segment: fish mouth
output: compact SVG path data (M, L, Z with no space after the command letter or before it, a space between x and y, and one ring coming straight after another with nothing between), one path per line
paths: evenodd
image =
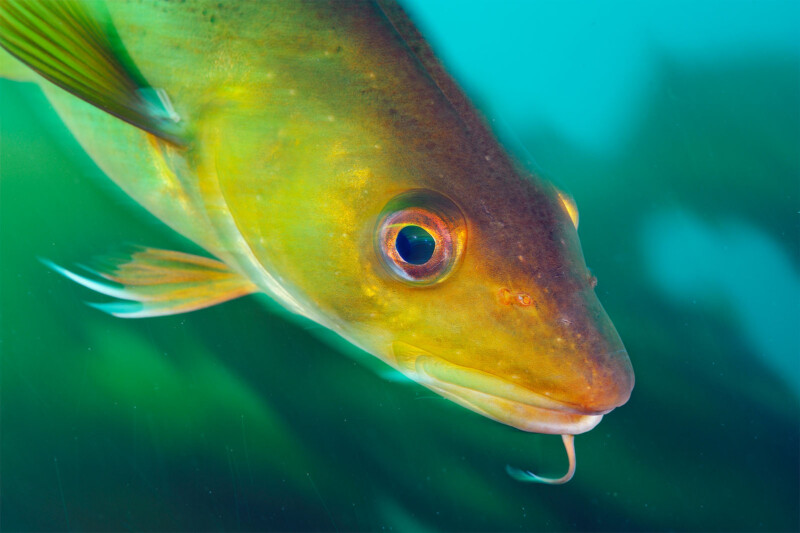
M609 410L600 412L588 411L577 406L555 400L492 374L455 364L424 350L403 342L395 341L391 346L398 367L403 373L444 397L487 417L524 431L549 434L581 434L595 427Z

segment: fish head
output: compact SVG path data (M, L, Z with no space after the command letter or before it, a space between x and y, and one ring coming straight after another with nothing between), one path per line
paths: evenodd
M218 184L220 199L210 202L212 215L229 214L240 237L224 242L257 264L259 269L246 269L253 282L294 311L322 325L426 387L478 413L526 431L571 435L592 429L605 413L627 402L634 380L629 357L614 327L594 293L594 279L585 264L576 229L577 213L569 198L548 182L528 172L501 146L481 118L464 109L443 82L435 84L414 55L382 23L360 27L369 37L352 54L321 52L313 62L313 76L299 76L312 64L268 65L262 71L276 76L252 87L227 85L213 100L229 103L204 119L203 160L198 166L204 182ZM343 43L361 33L342 33Z
M586 267L577 236L577 211L571 199L548 182L532 177L506 181L506 188L452 188L445 192L426 187L400 192L387 201L372 230L373 246L372 263L382 282L377 300L384 307L381 312L390 330L387 360L402 372L440 394L480 414L527 431L560 434L578 434L593 428L605 414L628 401L634 381L630 360L618 334L594 292L596 280Z
M519 168L500 147L457 150L468 143L448 141L453 135L442 136L440 150L418 134L402 143L390 135L354 147L338 140L366 137L350 123L333 120L324 134L313 123L294 135L289 131L241 156L245 144L240 141L230 149L217 151L212 167L218 171L222 193L244 242L270 280L252 276L267 292L276 284L292 298L294 310L316 321L430 389L478 413L525 431L573 435L593 428L607 412L627 402L635 380L627 352L594 291L595 280L585 264L576 229L577 213L571 200L551 184ZM241 132L264 122L248 117L230 130Z

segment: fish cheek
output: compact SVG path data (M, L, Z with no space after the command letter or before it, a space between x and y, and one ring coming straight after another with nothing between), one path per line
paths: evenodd
M494 255L491 249L484 248L480 239L475 239L471 249L472 255L465 259L463 271L455 281L464 286L462 298L464 311L460 318L466 326L465 348L471 359L464 359L460 364L482 370L535 390L545 387L550 382L553 371L551 363L554 348L552 339L556 337L549 317L553 314L552 305L547 296L535 282L529 272L523 269L511 259L505 260Z

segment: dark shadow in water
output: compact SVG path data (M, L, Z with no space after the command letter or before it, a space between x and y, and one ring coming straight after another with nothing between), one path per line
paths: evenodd
M752 57L735 63L691 68L664 59L641 122L628 145L607 159L586 157L541 128L524 138L529 147L576 195L582 215L581 235L586 257L600 279L598 291L630 351L638 377L631 402L577 441L579 467L575 480L562 488L520 484L505 476L506 462L552 474L563 468L559 438L524 434L467 412L418 387L384 382L307 331L309 327L267 312L252 298L184 316L122 323L79 304L93 296L45 271L33 258L42 255L61 261L78 261L125 241L190 250L189 245L141 217L140 208L120 208L120 196L84 178L85 170L42 134L53 125L36 120L19 91L3 84L0 235L2 307L2 525L4 530L209 530L213 529L362 530L791 530L798 530L798 408L796 396L758 358L727 307L698 309L667 298L650 279L641 249L640 229L652 213L679 206L713 222L719 217L737 217L775 237L798 265L797 198L800 91L796 58Z

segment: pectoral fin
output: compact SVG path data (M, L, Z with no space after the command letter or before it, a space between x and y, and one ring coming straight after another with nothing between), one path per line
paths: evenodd
M135 126L176 145L184 145L177 116L164 93L149 86L125 52L112 25L97 6L93 10L88 3L71 0L0 0L0 46L46 79L93 105Z
M126 253L96 259L91 267L80 267L99 280L75 273L46 260L41 260L46 266L83 286L100 293L123 301L90 305L115 316L126 318L139 318L179 314L204 308L256 292L258 288L243 276L231 270L222 262L212 259L179 252L141 247Z

